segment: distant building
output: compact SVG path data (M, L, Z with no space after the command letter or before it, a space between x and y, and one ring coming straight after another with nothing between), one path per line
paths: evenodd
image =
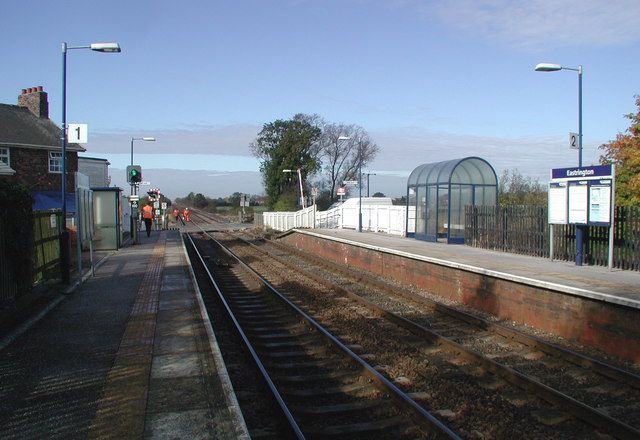
M78 164L79 172L89 177L89 181L90 187L108 187L110 184L110 178L108 172L108 167L110 164L107 159L80 156L78 159Z
M23 92L18 96L17 105L0 104L0 179L12 179L22 184L33 194L36 201L36 208L46 209L54 206L61 206L60 192L61 188L62 156L60 142L60 128L49 119L48 94L40 86L21 90ZM67 145L66 154L66 187L69 191L67 199L73 201L74 174L78 169L78 152L86 151L81 145L71 143ZM47 206L38 206L38 200L48 200ZM76 205L71 201L71 207Z

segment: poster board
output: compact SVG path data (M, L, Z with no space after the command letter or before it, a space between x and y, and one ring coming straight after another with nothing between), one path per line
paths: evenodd
M548 224L568 224L568 189L567 182L553 182L549 184L548 203Z

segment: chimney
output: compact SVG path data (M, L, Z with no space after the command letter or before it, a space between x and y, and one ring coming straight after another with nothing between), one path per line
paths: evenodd
M22 89L22 91L18 98L18 106L28 108L33 114L39 118L49 118L48 105L48 96L46 92L44 92L42 86L38 86L36 87L31 87L26 89Z

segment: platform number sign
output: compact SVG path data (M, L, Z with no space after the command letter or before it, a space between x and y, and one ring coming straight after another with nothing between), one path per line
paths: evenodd
M82 144L88 142L88 124L68 124L67 135L67 139L69 143L75 143Z
M570 148L573 149L579 149L579 135L580 134L571 132L570 134L569 132Z

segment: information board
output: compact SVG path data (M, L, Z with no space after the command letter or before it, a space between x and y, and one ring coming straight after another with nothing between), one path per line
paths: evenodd
M588 186L587 181L579 181L575 182L569 182L568 201L569 213L568 218L570 224L587 224L588 218Z
M548 224L568 224L568 213L567 209L568 205L567 201L568 197L567 190L567 182L553 182L549 184L548 203Z
M589 196L589 224L609 224L611 219L611 180L601 180L590 185Z

